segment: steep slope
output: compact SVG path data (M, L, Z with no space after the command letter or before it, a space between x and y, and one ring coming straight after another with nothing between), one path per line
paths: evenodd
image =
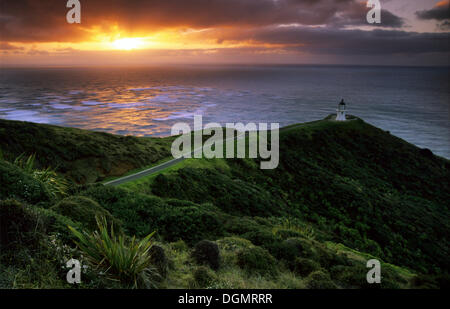
M164 171L118 188L95 184L80 185L70 184L66 196L48 195L51 184L39 182L34 175L9 162L0 160L0 201L0 216L2 223L0 264L9 270L0 275L0 285L10 287L15 284L25 287L68 287L61 265L53 240L61 247L73 246L72 237L66 225L90 229L97 213L105 214L128 236L143 237L154 230L172 266L160 287L273 288L307 288L442 287L448 285L449 228L449 161L433 155L429 150L420 149L357 118L342 124L328 119L283 128L280 133L280 164L275 170L260 170L258 159L190 159ZM124 137L75 129L1 120L0 125L0 142L5 158L10 161L22 153L35 153L41 166L54 166L68 178L83 183L121 174L132 168L147 165L167 155L172 138L158 139ZM195 244L202 239L214 241L219 247L223 260L219 270L202 269L191 258ZM372 258L381 259L383 280L381 286L368 285L365 276L367 272L366 261ZM98 279L93 273L85 287L126 287L126 285L113 286ZM210 277L207 285L196 281L202 271ZM62 205L70 209L80 209L83 215L62 209ZM43 230L28 229L28 220ZM25 242L31 235L35 242ZM80 255L78 248L70 254ZM35 260L45 266L42 271ZM33 271L22 271L29 266Z
M358 250L365 251L398 265L403 265L422 272L448 272L450 223L449 205L450 195L449 174L450 164L448 160L435 156L428 150L420 149L359 119L355 119L344 123L326 120L284 128L280 133L280 164L275 170L260 170L257 164L251 164L249 160L234 159L226 161L229 167L228 171L208 172L187 168L156 177L148 185L154 194L166 197L191 199L197 202L212 202L221 207L223 201L234 201L233 206L227 206L232 212L240 209L247 198L231 199L247 186L251 186L271 195L270 200L277 204L277 210L269 209L273 213L279 213L311 222L320 230L326 232L328 238ZM202 192L201 188L209 187L220 178L215 173L221 174L220 179L226 178L229 183L243 183L248 185L239 185L239 191L228 185L231 191L217 194L217 190Z
M41 167L52 166L72 180L78 183L86 183L98 181L111 176L119 176L130 170L149 165L170 155L170 139L150 138L141 138L130 136L120 136L104 133L34 123L4 120L0 119L0 149L5 157L11 160L22 154L28 155L36 154L37 162Z

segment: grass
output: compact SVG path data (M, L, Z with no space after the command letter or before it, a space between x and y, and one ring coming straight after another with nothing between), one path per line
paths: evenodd
M37 180L45 184L51 195L56 198L61 198L67 195L68 186L68 182L62 177L58 175L54 169L49 166L43 169L37 169L35 165L36 157L35 153L25 158L23 153L14 160L13 164L19 167L26 173L30 175Z
M118 186L136 192L147 193L151 193L148 188L151 187L154 180L158 175L163 174L172 174L177 171L184 168L216 169L225 170L229 170L229 167L225 159L216 158L212 159L203 159L189 158L184 160L161 171L146 176L139 179L127 182Z
M240 269L231 257L235 255L234 251L228 252L222 247L221 253L224 261L221 267L218 271L214 272L216 280L205 288L224 289L272 289L276 288L287 289L300 289L305 288L305 284L303 280L287 269L282 269L276 278L257 275L249 275ZM190 252L187 248L182 250L176 249L176 244L172 243L164 246L168 256L171 256L172 266L169 271L168 276L164 283L163 287L171 289L181 289L196 288L195 282L192 274L198 266L194 262L190 256Z
M154 283L155 271L151 265L149 252L153 244L152 238L155 232L148 235L138 242L134 236L128 241L124 235L115 235L112 225L109 232L107 222L105 218L97 218L98 230L90 234L80 232L69 226L69 228L78 240L76 244L87 256L91 264L103 270L111 280L118 280L124 283L129 283L133 288L144 287L153 287Z
M56 247L36 245L37 251L22 241L15 250L1 247L0 266L7 271L0 275L0 283L7 287L66 287L60 264L56 259L59 247L71 247L73 238L79 243L70 256L87 256L89 265L105 274L108 280L104 282L96 276L84 275L87 283L79 287L109 288L157 286L161 288L304 288L312 287L367 288L365 261L374 258L382 261L382 287L406 288L415 286L416 273L426 278L427 284L418 286L445 286L448 252L448 177L449 161L435 156L393 136L358 119L342 123L324 120L289 126L280 130L280 166L274 170L259 170L259 159L187 159L162 171L117 187L100 185L76 186L69 182L70 201L77 196L92 199L91 203L81 203L91 218L97 208L106 210L119 223L125 234L118 233L104 221L98 222L92 233L81 232L87 222L87 215L76 216L63 212L55 213L59 200L47 193L48 184L32 177L33 170L25 159L21 167L0 160L1 199L13 198L24 204L26 210L35 210L39 220L51 219L37 235L37 243L57 238L61 244ZM59 127L0 121L0 142L5 159L14 160L12 155L36 153L37 169L45 169L48 160L56 163L58 173L82 183L133 173L168 160L171 139L132 138ZM203 239L217 242L222 260L217 271L196 264L192 257L194 244ZM148 260L148 252L156 238L168 262L167 276L154 281L153 265ZM15 228L23 216L16 216L1 225ZM74 226L70 236L60 234L66 225ZM298 271L300 267L310 265L312 271ZM12 130L12 138L1 129ZM36 271L40 266L42 260L45 271ZM0 208L4 218L7 210Z
M5 159L12 160L22 154L28 155L36 154L36 164L38 168L51 166L60 174L77 183L90 183L102 180L109 177L119 176L131 170L144 167L170 157L170 148L173 138L158 138L121 136L98 132L94 132L78 129L16 121L12 121L0 119L0 147Z
M395 271L403 276L406 280L410 280L412 278L417 274L406 267L402 267L389 263L383 262L380 258L367 253L358 251L350 248L340 243L326 242L325 243L327 247L337 251L339 253L343 253L347 256L351 258L365 263L367 261L371 259L379 259L382 267L388 267L395 270Z

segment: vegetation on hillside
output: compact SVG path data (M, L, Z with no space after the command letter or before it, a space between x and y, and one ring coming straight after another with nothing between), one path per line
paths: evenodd
M0 268L0 287L65 288L131 288L135 287L182 288L433 288L448 287L449 183L449 161L435 156L356 118L343 124L326 120L283 128L280 132L280 166L274 170L260 170L258 159L190 159L164 171L119 187L111 187L93 182L165 159L171 139L155 139L123 137L74 129L0 120L1 145L5 160L0 159ZM65 195L52 194L52 183L36 176L35 170L46 170L50 166L68 181ZM66 262L73 257L84 265L81 284L73 286L66 282ZM380 259L382 266L382 284L368 284L366 261L373 258ZM36 167L27 168L26 160L35 153ZM110 162L110 169L101 167L101 162ZM20 155L24 164L16 164Z
M170 155L171 138L139 138L131 136L121 136L98 132L94 132L72 128L66 128L48 125L16 121L9 121L0 119L0 146L4 158L11 161L23 154L30 155L35 154L37 167L44 168L51 166L68 179L76 183L92 183L113 176L119 176L133 169L153 164Z

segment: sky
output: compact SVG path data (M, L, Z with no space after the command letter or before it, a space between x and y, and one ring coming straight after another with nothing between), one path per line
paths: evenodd
M70 8L66 7L67 0L0 0L0 66L75 65L138 65L167 63L244 64L325 64L449 66L449 42L450 20L449 0L381 0L381 24L367 24L366 15L369 10L366 1L354 0L81 0L81 23L68 24L65 17Z

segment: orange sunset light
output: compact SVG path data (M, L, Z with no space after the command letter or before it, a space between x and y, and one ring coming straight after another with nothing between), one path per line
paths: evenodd
M143 45L144 43L142 39L140 38L122 38L124 39L119 39L112 42L112 46L116 49L123 50L129 50L136 49Z

